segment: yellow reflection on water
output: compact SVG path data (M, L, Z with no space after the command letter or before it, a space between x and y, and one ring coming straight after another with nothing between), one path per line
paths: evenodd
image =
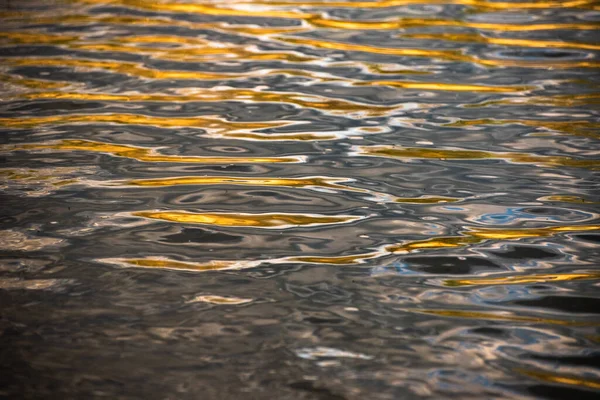
M449 237L435 237L429 239L405 242L405 243L386 246L385 250L390 253L405 253L419 250L449 248L460 247L480 242L481 240L471 236L451 236Z
M434 50L407 48L386 48L368 45L328 41L320 39L295 37L288 37L278 36L276 39L283 42L298 45L307 45L312 47L336 50L357 51L364 52L387 55L403 56L424 57L446 60L459 61L473 61L473 58L462 54L461 52L453 50Z
M39 89L43 90L54 89L62 89L71 85L66 82L59 82L51 81L40 79L22 78L17 76L6 74L0 73L0 82L2 82L13 85L21 86L33 89Z
M440 26L447 27L458 27L471 28L483 30L504 31L509 32L513 31L517 32L547 30L597 30L597 25L593 23L567 23L523 24L508 24L490 23L445 19L423 18L425 19L412 18L402 18L390 20L369 21L335 20L319 17L314 17L306 21L317 27L338 29L355 30L395 30L407 28Z
M157 154L156 149L113 144L83 140L64 140L52 143L48 143L13 145L5 145L0 147L1 151L55 150L62 151L80 151L104 153L110 154L116 156L129 158L145 162L195 163L214 164L236 164L259 163L287 163L302 162L305 158L298 156L266 157L221 157L199 156L181 156Z
M600 381L598 380L581 377L574 376L560 375L553 372L527 370L522 368L515 369L515 371L524 375L541 380L546 382L570 385L574 385L580 387L595 389L597 390L600 389Z
M421 82L399 81L369 81L355 83L356 86L387 86L406 89L429 90L439 91L478 92L500 93L505 92L509 93L514 92L527 92L536 88L532 86L495 86L483 85L461 84L456 84L437 82Z
M415 250L449 248L461 247L482 242L486 240L517 240L527 238L547 237L566 232L579 232L600 230L600 225L574 225L570 226L555 226L540 228L502 229L487 229L470 227L468 230L462 231L463 236L435 237L428 239L387 246L385 250L391 253L399 253L410 252Z
M503 312L488 312L464 310L452 310L418 309L411 309L406 311L440 316L443 317L449 317L475 319L488 320L510 321L517 322L526 322L557 325L568 326L600 326L599 322L575 321L553 319L530 316L515 315L515 314Z
M0 44L16 43L23 44L57 44L55 45L71 43L81 38L73 35L50 34L41 32L37 32L0 32Z
M395 198L393 202L401 203L424 204L437 204L442 203L457 202L463 199L458 198L438 196L422 196L415 198Z
M600 127L600 123L587 121L579 121L575 120L565 121L525 120L527 119L509 120L485 119L477 119L475 120L462 120L445 124L442 126L456 127L486 125L497 125L518 124L537 128L541 128L568 133L576 135L593 136L599 136L597 133Z
M513 46L535 48L568 48L590 50L600 50L600 45L589 43L539 40L508 38L491 37L480 34L448 33L403 33L399 37L414 39L439 40L444 40L456 42L479 43L483 43L506 46Z
M153 26L164 26L171 27L176 26L197 29L208 29L235 33L244 35L261 37L275 34L296 33L303 32L311 29L307 27L297 25L274 27L237 24L230 24L226 22L219 21L211 22L194 22L171 18L164 15L155 17L147 16L119 15L78 15L74 14L60 15L49 17L43 17L36 13L0 13L0 18L4 18L4 22L8 24L21 21L34 22L41 25L50 24L72 25L89 24L122 25ZM50 39L55 36L51 34Z
M501 2L485 0L381 0L359 1L328 1L268 0L240 0L236 2L239 3L261 4L273 6L288 6L299 5L307 7L356 8L386 8L420 4L434 4L447 5L452 4L470 6L480 9L531 9L564 8L589 8L596 4L594 0L549 1L525 2Z
M524 60L514 59L484 59L469 55L463 54L463 52L458 50L436 50L412 48L397 48L381 47L368 45L326 41L321 39L304 38L294 37L278 37L275 39L287 43L291 43L295 45L307 45L311 47L338 50L355 51L386 55L420 57L425 57L429 58L449 61L468 62L482 65L488 67L513 67L536 68L595 68L600 67L600 63L593 61L581 61L575 60L571 61L557 62L553 60L549 61ZM364 29L359 26L352 29Z
M126 102L133 101L180 102L207 102L230 101L259 102L288 103L302 107L319 109L332 113L340 113L346 115L350 113L359 113L365 116L378 116L385 115L397 108L395 107L380 106L333 99L315 95L281 92L257 91L249 89L226 89L220 90L195 88L184 90L178 94L171 95L167 94L148 94L132 93L122 94L100 93L52 92L42 92L21 94L17 97L31 100L50 99L101 101L111 101ZM283 123L270 122L268 127L282 126Z
M563 107L570 107L599 104L600 102L600 93L588 93L586 94L571 94L565 95L543 96L513 97L495 100L490 100L474 104L466 104L462 107L469 108L475 108L499 105L503 106L510 105L529 105Z
M541 201L554 201L559 202L580 203L586 203L595 204L599 203L599 202L588 200L584 198L576 196L562 195L553 195L549 196L546 196L540 197L536 200Z
M114 72L146 78L157 79L205 80L218 80L235 78L236 75L206 72L190 71L160 70L143 67L139 64L119 61L93 60L88 59L32 57L30 58L15 58L2 60L3 62L11 65L26 66L51 66L109 70Z
M221 270L236 269L241 269L240 263L236 261L212 261L205 263L198 263L178 261L165 258L151 257L146 258L134 258L130 259L124 258L120 258L100 259L99 261L106 263L115 264L124 267L134 267L158 269L167 269L174 270L195 271L195 272Z
M179 223L198 224L238 227L281 228L301 227L332 224L348 223L362 218L361 217L345 215L343 216L329 216L310 214L267 213L263 214L229 213L195 213L180 211L143 211L139 212L134 212L133 215L141 217Z
M555 226L542 228L522 229L484 229L471 227L461 232L463 236L448 236L436 237L383 246L379 250L356 254L340 256L305 256L287 257L282 261L289 262L301 262L321 264L349 265L362 263L369 260L392 254L404 254L419 251L434 250L446 248L457 248L479 243L489 240L517 240L525 238L547 237L566 232L600 231L600 225L574 225L572 226ZM450 280L446 282L468 282L466 281Z
M533 284L553 282L587 280L596 280L600 279L600 272L581 272L577 273L534 274L519 276L506 276L486 278L454 279L444 281L445 286L468 286L491 285L503 285L526 284L534 283Z
M596 169L600 168L600 160L579 160L564 156L540 156L527 153L505 152L491 152L474 150L452 149L413 148L394 146L359 146L356 154L360 156L372 156L388 158L411 159L463 160L495 159L509 162L530 164L537 164L550 167L564 166L571 167Z
M323 264L344 265L359 264L367 260L372 259L383 255L379 252L370 252L367 253L343 256L305 256L289 257L284 259L285 262L295 262L308 263Z
M221 132L225 131L229 133L259 129L281 127L288 123L276 122L227 122L215 118L201 117L185 118L161 117L132 114L65 114L63 115L57 115L38 117L10 118L0 118L0 126L15 128L28 128L46 125L81 123L112 123L130 125L147 125L166 128L186 127L193 128L200 128L212 132Z
M273 18L296 19L306 19L312 17L313 14L293 11L273 10L264 9L258 10L228 8L215 6L210 4L201 4L188 2L186 3L181 3L134 0L74 0L77 2L96 4L117 4L142 9L165 12L198 14L220 16L231 16Z
M200 176L198 177L181 177L167 178L147 179L124 181L119 184L128 185L150 187L158 187L184 185L219 185L264 186L286 187L303 188L307 187L322 188L326 188L349 191L368 192L368 191L341 185L338 183L351 181L349 179L339 178L317 177L293 178L242 177L220 176Z
M449 248L461 247L482 242L486 240L517 240L525 238L547 237L566 232L574 232L593 231L600 230L600 225L574 225L570 226L555 226L540 228L502 229L486 229L470 227L466 230L462 231L462 236L433 237L429 239L413 241L386 246L385 250L390 253L402 253L411 252L417 250Z
M148 36L127 40L119 39L114 42L88 43L76 43L67 45L70 49L100 52L115 52L147 54L156 59L182 62L205 61L227 61L238 60L245 61L276 60L288 62L306 62L315 60L315 57L303 56L291 52L275 51L260 51L251 46L219 45L198 42L195 46L192 41L187 38L181 40L178 47L169 47L157 46L162 43L169 44L175 44L180 37L174 36L169 36L156 37ZM250 73L222 75L220 76L239 77L253 75ZM124 44L118 42L126 42Z
M269 134L247 133L228 133L222 136L229 138L232 138L244 140L259 141L328 141L338 139L339 135L333 135L318 133L287 134Z

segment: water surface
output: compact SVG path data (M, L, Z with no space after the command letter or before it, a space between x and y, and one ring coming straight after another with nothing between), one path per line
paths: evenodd
M291 0L150 1L146 0L14 1L2 1L2 29L0 33L1 226L0 297L0 394L7 398L220 399L388 399L597 398L600 387L600 332L598 178L600 168L598 4L589 0L498 2L474 0L295 1Z

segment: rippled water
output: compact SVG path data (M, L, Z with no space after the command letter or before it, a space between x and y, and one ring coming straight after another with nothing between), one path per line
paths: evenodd
M383 0L379 1L208 0L195 2L152 0L3 1L0 38L0 104L2 209L0 283L0 393L3 398L241 399L597 398L600 388L600 295L598 195L600 162L598 4L592 1Z

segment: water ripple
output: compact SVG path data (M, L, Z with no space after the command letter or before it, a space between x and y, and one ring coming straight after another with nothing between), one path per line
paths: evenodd
M595 398L600 391L598 362L598 261L599 80L598 7L594 0L491 1L487 0L197 0L36 0L4 3L0 8L0 132L0 195L3 206L0 234L0 300L4 306L0 326L4 363L2 393L11 398L203 398L362 399L433 398Z

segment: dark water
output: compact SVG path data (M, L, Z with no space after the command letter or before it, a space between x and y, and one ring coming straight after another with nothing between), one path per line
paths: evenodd
M286 0L196 1L105 0L20 2L3 0L0 38L2 100L0 104L2 208L0 283L0 394L1 398L222 399L386 399L597 398L600 389L599 194L599 84L598 4L588 0L503 2L476 0L294 1Z

